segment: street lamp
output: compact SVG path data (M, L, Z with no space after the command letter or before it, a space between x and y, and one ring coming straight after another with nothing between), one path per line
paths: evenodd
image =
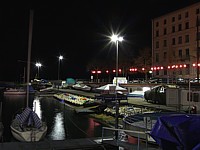
M123 41L123 37L113 34L111 37L111 41L114 42L115 42L116 46L116 88L118 84L118 70L119 72L118 65L118 46L119 42L122 42ZM117 91L116 93L116 97L115 101L116 105L115 110L116 108L115 123L115 128L118 129L118 125L119 119L118 121L119 111L119 103L117 99ZM115 135L116 141L118 138L118 130L117 132L116 130Z
M119 72L118 65L118 43L123 41L123 37L113 34L111 37L111 41L116 43L116 87L118 84L118 70Z
M58 58L59 58L58 67L58 79L59 81L60 71L60 62L62 61L63 57L61 54Z
M39 69L42 65L42 64L38 62L35 64L38 69L38 80L39 78Z

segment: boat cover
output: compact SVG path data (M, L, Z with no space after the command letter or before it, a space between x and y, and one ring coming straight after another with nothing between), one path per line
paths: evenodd
M17 114L16 118L20 123L22 125L35 126L33 127L40 128L42 126L42 122L40 118L38 116L33 110L28 107L26 107L24 111L20 114Z
M200 115L184 114L175 114L171 115L168 115L159 117L150 134L154 139L161 147L164 150L200 150Z

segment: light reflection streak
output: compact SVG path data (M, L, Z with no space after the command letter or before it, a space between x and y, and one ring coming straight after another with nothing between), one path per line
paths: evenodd
M42 121L42 114L40 101L38 97L36 97L33 102L33 111L35 111L35 112Z
M65 138L65 133L64 122L63 113L56 113L56 116L54 118L54 125L51 133L50 134L52 140L64 140Z

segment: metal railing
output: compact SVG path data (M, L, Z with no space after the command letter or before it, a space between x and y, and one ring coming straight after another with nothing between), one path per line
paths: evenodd
M140 148L140 141L142 141L140 136L141 134L145 134L146 135L146 139L143 140L143 141L145 140L145 148L148 149L148 136L149 132L135 131L128 130L122 129L118 129L106 127L103 127L102 130L102 143L105 141L111 141L109 140L116 141L116 146L121 146L120 144L122 139L119 137L118 139L110 138L108 139L104 138L104 136L105 130L118 131L118 133L120 132L133 133L137 135L137 145L136 143L132 145L138 146L137 147L137 150L141 149Z

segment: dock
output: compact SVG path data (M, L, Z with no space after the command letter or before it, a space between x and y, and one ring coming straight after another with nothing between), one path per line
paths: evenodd
M159 148L156 146L148 146L148 149L145 145L145 143L140 143L140 145L136 144L133 144L121 141L117 141L112 139L104 139L103 143L101 139L102 138L84 138L82 139L72 139L62 140L52 141L45 139L44 141L34 142L12 142L0 143L0 149L3 150L95 150L117 150L120 148L124 148L127 150L131 150L135 149L146 150L146 149L151 150L156 150Z

